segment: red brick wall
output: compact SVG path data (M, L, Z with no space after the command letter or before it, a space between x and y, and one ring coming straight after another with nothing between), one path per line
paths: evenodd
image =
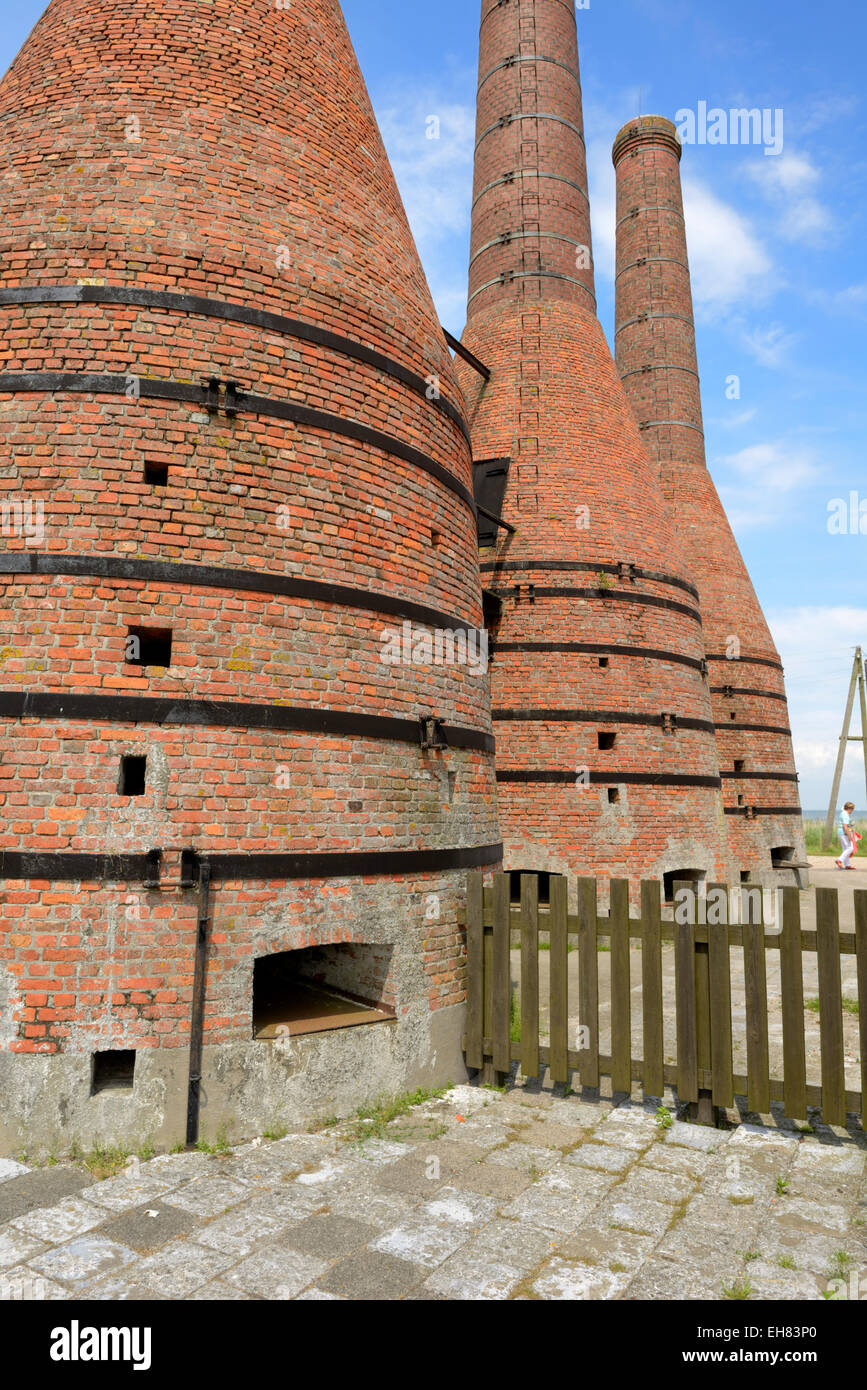
M498 247L478 255L471 265L469 320L464 342L493 373L487 384L466 365L458 370L470 411L475 458L512 458L503 515L517 530L483 556L483 577L503 597L503 614L495 634L492 684L501 816L508 866L636 877L696 866L712 876L725 874L725 833L708 683L701 670L704 651L699 605L658 484L595 315L592 267L579 267L575 243L590 245L575 15L561 0L510 0L501 7L484 0L482 14L473 252L499 236ZM658 724L663 712L704 726L667 733ZM539 118L527 121L490 127L526 102ZM512 781L515 773L558 774L568 781ZM600 752L598 732L616 732L616 748ZM671 786L670 778L701 778L714 786ZM590 769L590 786L577 785L577 768ZM527 643L549 645L549 651L521 651ZM535 277L522 257L537 255ZM608 787L619 790L619 803L609 804ZM599 650L568 651L575 642Z
M706 464L692 300L679 166L682 153L674 125L663 117L647 115L624 127L614 144L617 173L617 364L628 396L659 473L660 481L701 598L726 808L737 813L740 806L792 808L794 815L726 816L734 866L743 870L769 870L771 848L792 845L805 857L782 668L767 624ZM734 777L735 760L745 762L744 772L759 776Z
M463 666L383 665L383 630L400 630L404 617L375 611L376 595L436 610L445 625L482 623L469 445L459 418L465 408L338 4L321 0L279 9L256 0L159 0L134 16L113 0L54 0L0 87L0 419L8 456L0 498L44 505L44 537L4 536L5 549L80 566L74 574L3 573L2 691L251 703L417 720L424 712L469 730L491 731L487 680ZM493 756L470 748L431 753L395 739L110 720L95 716L4 718L0 850L141 853L159 845L176 882L181 847L207 854L457 850L497 843ZM6 880L1 885L0 959L13 1000L0 1037L17 1051L187 1045L195 932L195 892L130 885ZM448 870L361 879L214 882L205 1021L206 1042L249 1041L253 958L271 951L342 940L407 941L388 987L399 1009L437 1009L463 999L462 941L456 924L462 874ZM195 387L215 376L271 403L300 405L389 437L347 437L320 420L288 421L244 408L235 416L99 385L80 392L11 373L91 373ZM241 589L231 582L92 575L92 556L233 568L369 591L371 604ZM130 625L173 629L171 668L129 666L124 643ZM141 291L188 295L303 321L307 334L173 301L141 303ZM117 796L121 754L148 754L146 795ZM112 291L138 303L47 303L51 286ZM322 338L334 333L391 358L391 366ZM166 487L145 481L144 465L168 465Z

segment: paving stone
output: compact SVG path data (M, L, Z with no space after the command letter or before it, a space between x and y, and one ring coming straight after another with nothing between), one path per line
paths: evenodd
M94 1185L88 1192L87 1199L108 1210L119 1212L132 1209L170 1193L178 1184L174 1178L148 1174L146 1164L140 1173L119 1175Z
M481 1123L474 1125L469 1122L459 1130L462 1141L471 1143L482 1150L487 1154L510 1142L511 1131L505 1127L487 1123Z
M532 1283L532 1292L544 1300L563 1301L611 1300L619 1296L628 1285L630 1276L567 1260L558 1257L549 1262Z
M136 1259L135 1251L100 1236L85 1235L53 1248L30 1260L30 1266L46 1278L71 1285L76 1288L109 1273L116 1273Z
M0 1157L0 1183L6 1182L12 1178L23 1176L31 1171L29 1167L12 1159Z
M253 1301L253 1297L240 1288L219 1280L213 1280L197 1289L186 1297L192 1301Z
M59 1243L91 1230L106 1220L105 1210L82 1198L71 1197L55 1205L35 1210L15 1219L12 1224L17 1228L47 1243Z
M422 1205L419 1209L420 1214L428 1218L461 1226L476 1227L494 1217L498 1207L498 1202L490 1197L459 1187L447 1187L442 1189L436 1197Z
M819 1204L802 1198L786 1196L775 1205L775 1220L781 1225L809 1231L845 1232L849 1225L847 1209L843 1206L832 1204Z
M299 1251L328 1260L343 1257L374 1239L379 1234L375 1228L363 1222L339 1215L325 1214L308 1217L285 1234L281 1243Z
M448 1136L433 1144L420 1146L416 1155L426 1162L431 1158L438 1158L449 1174L457 1174L470 1166L484 1161L488 1150L485 1146L481 1146L465 1140L460 1136L454 1139Z
M672 1220L672 1208L663 1203L647 1199L626 1199L619 1196L619 1188L606 1198L598 1210L596 1219L600 1222L607 1222L614 1227L637 1233L660 1236L666 1231Z
M31 1235L24 1232L12 1225L0 1229L0 1270L5 1269L25 1261L32 1255L37 1254L46 1248L45 1242Z
M373 1250L401 1260L411 1262L414 1266L432 1268L441 1263L469 1240L472 1234L472 1228L437 1221L414 1212L403 1224L377 1238L370 1246Z
M331 1213L361 1220L381 1230L399 1224L406 1214L418 1205L419 1198L418 1194L384 1189L376 1185L374 1179L363 1176L328 1195L327 1208Z
M333 1158L328 1157L311 1166L307 1170L299 1172L293 1181L303 1187L315 1188L320 1195L336 1188L345 1181L353 1166L349 1161L339 1161ZM321 1200L327 1199L322 1195Z
M160 1295L146 1287L115 1276L111 1276L77 1290L75 1295L78 1299L94 1301L163 1301Z
M601 1267L614 1273L635 1273L654 1248L656 1237L600 1226L593 1217L590 1222L584 1223L579 1231L560 1243L559 1249L563 1256L591 1268Z
M54 1166L48 1168L34 1169L18 1177L12 1177L0 1184L0 1223L5 1223L38 1208L54 1206L66 1198L92 1186L95 1182L89 1173L71 1167Z
M561 1191L544 1190L535 1184L502 1209L502 1215L562 1234L572 1234L592 1212L597 1203L593 1198L576 1196Z
M782 1153L794 1155L800 1142L798 1137L773 1128L742 1124L730 1135L729 1146L736 1150L743 1148L749 1150L757 1148L778 1150Z
M642 1168L665 1172L683 1174L700 1179L714 1161L713 1154L706 1154L700 1151L667 1145L663 1143L654 1145L641 1160Z
M563 1161L550 1170L537 1180L536 1185L539 1189L562 1193L567 1193L574 1197L581 1197L601 1199L618 1180L617 1175L579 1166Z
M557 1149L533 1146L519 1142L513 1142L489 1155L486 1161L489 1165L504 1166L520 1170L527 1170L532 1177L532 1170L542 1172L552 1167L564 1157Z
M336 1293L347 1299L362 1301L377 1301L381 1299L396 1299L408 1292L422 1280L426 1271L424 1267L379 1250L372 1249L357 1252L331 1268L323 1278L317 1280L317 1286L325 1292Z
M753 1202L732 1202L729 1198L718 1195L706 1195L700 1190L686 1206L685 1222L696 1229L714 1233L714 1241L717 1233L734 1234L753 1230L766 1215L766 1210Z
M512 1198L529 1186L533 1180L528 1172L486 1162L463 1171L460 1175L461 1186L466 1190L503 1200Z
M322 1194L315 1189L300 1187L293 1182L281 1188L265 1191L252 1191L250 1196L239 1209L259 1216L269 1224L275 1221L284 1226L306 1219L327 1204Z
M709 1127L687 1124L676 1120L665 1134L665 1143L674 1146L680 1146L705 1152L713 1152L729 1142L730 1133Z
M684 1221L677 1223L665 1233L653 1253L656 1259L668 1259L676 1263L693 1265L706 1277L740 1269L748 1252L755 1249L763 1250L758 1225L726 1233L712 1232L700 1224L691 1224Z
M357 1157L360 1165L366 1164L375 1167L387 1166L407 1156L407 1145L399 1142L373 1138L365 1141L359 1148Z
M100 1227L99 1234L113 1241L129 1247L142 1254L150 1253L161 1248L170 1240L186 1234L193 1228L195 1221L192 1215L177 1208L169 1207L158 1201L151 1205L144 1205L126 1212Z
M450 1178L455 1176L461 1171L460 1166L453 1166L441 1161L439 1165L439 1176L431 1177L431 1170L424 1159L411 1156L379 1171L376 1175L376 1181L380 1189L404 1193L427 1198Z
M236 1256L202 1246L191 1240L184 1240L173 1244L159 1252L139 1260L130 1271L131 1278L169 1299L185 1298L195 1290L218 1276L236 1261Z
M825 1275L829 1272L834 1254L841 1248L841 1233L816 1233L780 1226L774 1221L765 1227L757 1238L757 1245L770 1263L777 1263L781 1257L792 1261L796 1269L810 1272L814 1274ZM849 1238L848 1232L846 1238L848 1244Z
M178 1184L191 1178L213 1173L220 1175L219 1170L224 1162L219 1156L208 1155L200 1152L183 1153L160 1155L149 1161L147 1165L148 1174L168 1179L175 1178Z
M251 1210L249 1205L238 1206L195 1230L194 1238L201 1245L230 1254L240 1259L268 1241L284 1233L287 1228L287 1219L275 1213L270 1215L260 1210Z
M523 1142L533 1145L557 1149L563 1152L573 1148L585 1140L586 1132L582 1127L562 1124L546 1118L533 1121L521 1130L520 1137Z
M807 1271L792 1271L764 1261L752 1261L746 1266L745 1275L753 1289L751 1298L766 1301L823 1301L822 1290L828 1285L815 1274Z
M463 1301L505 1300L541 1262L552 1249L549 1233L521 1227L515 1221L494 1221L478 1236L469 1241L429 1276L419 1293Z
M307 1289L297 1296L296 1301L346 1301L336 1294L327 1292L315 1287Z
M715 1282L700 1274L694 1266L650 1258L620 1296L623 1301L718 1301L723 1297L721 1283Z
M249 1256L222 1275L222 1280L250 1295L272 1301L283 1301L296 1297L303 1289L317 1281L319 1276L327 1267L327 1261L287 1247L281 1242L275 1242Z
M623 1173L637 1160L636 1152L587 1141L580 1148L565 1156L565 1161L579 1166L610 1173Z
M205 1218L220 1215L243 1200L252 1197L253 1193L250 1186L235 1179L204 1177L192 1179L165 1198L166 1205L180 1208L198 1217Z
M626 1200L651 1200L675 1207L689 1199L696 1192L696 1182L685 1174L665 1173L640 1166L631 1170L617 1189L618 1196Z
M801 1144L791 1170L791 1178L796 1181L803 1175L820 1176L827 1174L846 1176L863 1179L867 1162L867 1158L863 1150L855 1148Z
M0 1273L0 1302L15 1301L27 1301L68 1300L69 1296L68 1288L31 1270L23 1265Z

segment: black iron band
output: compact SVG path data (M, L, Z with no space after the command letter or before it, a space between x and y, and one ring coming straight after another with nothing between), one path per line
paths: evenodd
M724 722L716 723L715 729L720 732L728 730L746 732L758 732L784 735L791 738L792 732L790 728L783 726L775 726L737 723L733 721L728 723Z
M474 291L468 298L468 306L479 295L491 288L503 286L519 280L531 279L535 280L552 279L567 282L577 287L591 299L592 303L596 305L595 294L579 279L557 272L537 270L522 272L506 271L495 279L487 282Z
M680 372L689 374L698 379L698 372L689 367L678 364L668 363L660 363L656 364L649 364L621 373L621 380L624 380L632 375L641 374L645 374L662 370Z
M712 722L673 715L644 716L639 714L606 710L544 709L495 709L492 716L495 723L515 722L586 723L601 723L660 728L674 732L682 730L696 731L715 734L715 726Z
M753 771L720 771L722 779L739 780L762 780L786 782L799 782L799 775L795 773Z
M502 861L504 846L500 843L460 849L294 854L211 855L204 851L197 855L198 865L208 863L212 880L265 881L351 877L377 877L489 867ZM112 854L20 852L0 850L0 879L26 880L106 882L141 882L152 879L154 865L147 854Z
M603 772L588 771L589 781L594 784L611 785L633 785L663 787L697 787L719 789L722 785L719 777L682 774L662 776L650 773L621 772L612 770ZM527 771L523 770L498 770L496 776L498 782L516 783L579 784L576 769L568 770Z
M782 816L795 816L802 817L802 812L801 806L793 807L726 807L723 812L727 815L741 815L745 817L749 815ZM779 867L786 867L784 864Z
M76 555L27 551L0 551L0 574L107 578L176 586L209 587L232 591L271 594L409 619L441 629L471 633L479 632L475 626L437 610L402 598L353 587L329 584L276 573L122 557Z
M737 695L754 696L766 699L771 699L785 703L787 699L786 695L766 690L754 688L728 687L715 687L710 687L710 693L729 697L733 697Z
M609 574L623 578L623 567L617 563L587 562L541 558L537 560L495 560L482 563L480 567L482 572L530 571L537 570L556 572L589 572ZM633 577L661 583L683 590L699 600L700 596L696 586L680 577L633 565L630 572Z
M351 439L371 446L414 465L438 480L464 501L475 517L476 509L472 492L444 466L426 454L388 435L352 420L318 411L291 401L281 401L237 391L232 399L232 411L275 418ZM132 402L140 398L188 402L207 409L214 402L207 388L164 379L143 378L132 375L116 375L68 372L36 372L32 373L0 373L0 394L64 392L121 396Z
M701 613L688 605L654 595L641 594L622 590L610 590L600 586L592 588L548 587L533 585L533 598L601 598L605 600L620 601L653 608L682 613L700 625L702 622ZM510 598L517 602L522 601L522 589L518 588L494 588L490 591L501 599Z
M745 665L760 665L783 672L784 668L780 662L769 659L743 656L735 658L722 654L707 653L706 658L707 662L724 662L735 668Z
M630 326L637 324L642 324L651 320L667 319L680 321L691 325L695 322L687 316L671 313L653 313L647 312L626 321L614 330L616 336Z
M491 655L506 652L536 653L547 652L562 652L633 657L663 661L686 666L699 672L704 673L703 662L698 659L663 650L623 645L616 645L601 643L561 643L541 642L500 642L492 643L489 650Z
M336 710L233 701L188 700L160 697L94 694L60 694L49 692L0 691L0 718L84 721L95 723L123 723L183 727L207 727L256 729L404 742L420 744L420 721ZM448 747L494 753L494 736L484 731L443 724L438 726Z
M642 212L649 212L666 211L674 213L680 220L685 221L683 211L675 205L664 203L657 203L650 205L640 205L632 208L622 217L617 220L616 225L617 229L626 221L636 216Z
M224 301L180 293L140 289L124 285L100 286L76 286L59 284L0 290L0 307L33 304L103 304L157 309L245 324L308 342L373 367L410 388L456 424L471 444L469 428L459 409L443 396L431 400L429 383L425 379L388 356L353 340L310 323L277 314Z
M493 249L507 247L522 239L542 240L543 239L560 241L576 247L583 248L585 244L572 237L560 233L539 231L535 232L525 232L507 232L483 245L470 259L470 267L483 254Z

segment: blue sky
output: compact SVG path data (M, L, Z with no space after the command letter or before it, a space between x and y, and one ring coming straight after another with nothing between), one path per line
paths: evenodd
M820 807L827 799L854 646L867 643L867 534L828 534L828 503L857 491L867 517L867 265L867 146L864 139L867 9L862 0L725 0L591 0L578 14L600 315L610 341L613 324L614 180L609 149L620 125L640 110L670 115L704 101L711 107L781 108L785 143L780 157L767 157L760 146L692 145L684 152L683 168L709 461L785 663L804 807ZM463 328L468 252L479 4L470 0L343 0L345 12L442 320L456 334ZM37 0L1 3L0 70L5 69L44 6ZM845 788L862 809L867 806L860 750L853 745ZM441 117L441 140L425 139L429 115ZM740 377L741 399L726 399L726 379Z

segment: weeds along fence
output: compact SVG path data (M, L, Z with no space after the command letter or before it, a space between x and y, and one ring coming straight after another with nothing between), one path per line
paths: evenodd
M838 893L832 889L816 889L816 930L802 930L800 894L796 888L783 888L780 918L766 924L762 894L712 884L700 898L694 884L676 884L673 920L664 920L659 882L642 881L640 918L630 918L628 880L611 881L609 916L598 915L596 879L577 879L577 912L568 911L568 879L551 875L549 904L540 904L538 876L521 875L520 903L510 902L510 874L496 874L487 888L481 872L467 876L468 1009L464 1047L468 1066L506 1076L516 1060L524 1076L537 1077L547 1067L552 1080L597 1089L603 1076L610 1077L613 1092L629 1093L636 1082L648 1097L662 1097L665 1085L675 1086L679 1101L696 1103L700 1119L710 1120L713 1106L730 1107L742 1096L751 1111L766 1115L772 1102L781 1102L789 1118L806 1121L808 1107L819 1108L826 1124L845 1125L847 1113L861 1117L867 1067L867 891L855 892L855 932L841 932ZM849 1014L858 1013L861 1090L846 1090L842 959L856 957L858 1000L845 999ZM804 963L807 953L816 953L818 1003L821 1062L821 1083L808 1082ZM768 963L772 953L778 953L782 1039L780 1075L772 1075L769 1026ZM732 1001L732 962L743 972L746 1075L736 1071ZM610 1055L600 1052L600 949L609 949ZM548 956L547 1043L540 1042L540 954ZM641 1058L633 1054L633 993L641 995ZM510 951L519 952L518 984L519 1016L514 1011ZM675 1058L664 1036L665 1009L676 1017ZM631 943L640 943L640 983L633 980ZM577 949L577 971L568 964Z

